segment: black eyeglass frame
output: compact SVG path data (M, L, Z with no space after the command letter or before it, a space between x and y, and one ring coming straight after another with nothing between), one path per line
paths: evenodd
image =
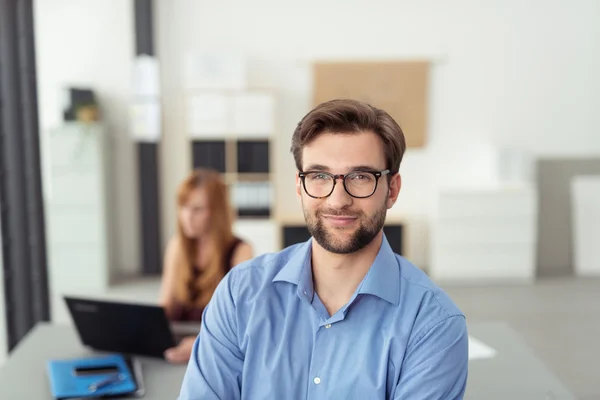
M365 170L352 171L346 174L334 174L324 171L313 170L309 171L299 171L298 174L301 180L305 192L310 198L321 199L329 197L335 189L338 179L342 179L344 189L351 197L360 199L372 197L378 186L379 178L390 173L389 168L381 171ZM363 196L355 196L348 191L346 184L346 177L358 173L367 173L373 175L375 179L375 183L373 191L369 195ZM305 177L306 179L307 174L317 173L327 175L333 179L333 184L330 192L324 196L312 196L306 188Z

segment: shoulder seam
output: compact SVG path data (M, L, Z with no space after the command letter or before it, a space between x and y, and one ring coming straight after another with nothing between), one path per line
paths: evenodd
M446 314L446 318L454 316L461 316L464 314L460 313L452 313L448 311L447 307L440 302L438 296L434 291L427 287L414 282L405 277L406 276L401 275L402 278L407 282L412 285L419 287L423 289L427 292L430 293L440 307Z
M245 271L256 271L257 268L264 270L264 268L272 264L277 260L276 253L272 253L272 255L266 255L257 257L246 261L230 269L227 274L229 282L230 292L234 306L237 307L237 301L239 293L240 283L241 278L238 276L241 274L248 273Z
M423 338L424 337L436 327L441 324L446 322L451 319L455 318L459 318L466 319L465 315L459 314L453 314L455 315L450 315L430 324L427 328L425 328L421 331L422 333L415 339L416 341L409 347L411 348L407 348L407 352L411 351L414 347L420 343Z
M402 273L401 262L402 260L397 258L398 264L400 268L400 274L401 278L405 280L408 284L419 287L423 289L427 292L431 294L437 303L440 307L446 314L446 318L453 316L465 316L461 313L450 313L447 307L440 302L437 294L430 288L420 284L416 283L409 279ZM419 268L416 265L415 268ZM406 261L410 263L407 259Z
M263 269L273 264L277 259L277 257L273 255L265 255L250 259L232 268L229 273L233 275L238 275L244 273L247 271L253 271L257 269Z

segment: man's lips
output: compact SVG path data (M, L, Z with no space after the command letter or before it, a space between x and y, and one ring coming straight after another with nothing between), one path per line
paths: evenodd
M326 215L321 215L325 218L331 219L334 220L353 220L358 218L356 216L346 215L330 215L324 214Z
M322 215L323 218L328 221L331 225L338 226L346 226L351 224L358 219L356 216L352 216L330 215Z

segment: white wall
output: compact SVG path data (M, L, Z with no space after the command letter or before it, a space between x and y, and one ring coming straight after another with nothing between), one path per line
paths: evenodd
M202 48L229 48L245 52L249 59L249 81L252 86L275 87L280 97L278 115L281 132L277 142L276 170L280 213L301 216L293 188L294 165L288 148L292 130L300 118L310 109L312 59L432 58L428 147L409 150L401 167L404 185L400 200L391 213L409 220L408 256L420 265L428 265L428 223L435 211L437 190L445 186L489 184L495 179L496 143L531 150L536 155L566 156L600 154L600 114L594 112L600 100L600 3L595 0L559 1L527 0L523 1L431 0L389 0L330 2L311 0L292 3L273 0L225 0L218 2L174 0L156 2L156 44L161 64L164 122L160 169L163 240L173 233L175 225L175 189L190 167L190 152L184 128L182 79L183 57L187 51ZM132 60L134 55L132 2L119 0L39 0L35 1L36 45L41 128L44 134L61 119L59 89L64 83L90 85L98 91L112 135L114 147L115 237L115 268L126 273L139 269L139 250L136 152L127 132L127 112Z
M496 179L495 145L505 145L530 150L536 155L568 156L600 153L600 113L595 112L600 99L600 4L597 0L562 1L532 0L520 1L436 0L420 1L374 0L370 2L354 0L341 2L313 0L286 2L275 0L226 0L215 2L173 0L158 2L157 45L161 61L165 119L165 136L162 146L162 190L164 238L172 233L175 225L175 188L190 166L188 146L184 128L182 79L183 57L187 51L202 48L228 48L245 52L249 58L249 80L251 85L275 87L280 95L278 118L281 126L276 164L280 211L284 214L299 215L299 206L294 196L293 184L294 166L288 147L291 134L299 119L310 109L311 87L311 61L319 59L432 58L428 144L426 148L409 150L401 168L404 185L400 199L392 212L409 220L408 256L421 265L428 265L427 223L435 211L437 190L445 186L490 184Z
M130 93L131 71L134 52L133 2L120 0L35 0L34 6L39 112L39 118L42 135L43 154L47 155L49 129L62 122L61 88L67 85L80 85L94 89L98 95L102 109L102 118L111 137L113 166L111 177L114 204L112 204L115 224L112 247L114 251L114 273L128 274L139 270L137 168L135 147L128 135L128 108ZM53 193L46 180L44 189L47 198Z

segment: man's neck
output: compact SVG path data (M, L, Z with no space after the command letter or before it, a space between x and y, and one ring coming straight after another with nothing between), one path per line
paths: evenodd
M332 253L326 250L313 240L312 249L312 269L314 289L325 306L330 315L334 314L349 301L371 266L379 251L382 241L382 233L380 232L371 243L359 251L351 254L338 254Z

